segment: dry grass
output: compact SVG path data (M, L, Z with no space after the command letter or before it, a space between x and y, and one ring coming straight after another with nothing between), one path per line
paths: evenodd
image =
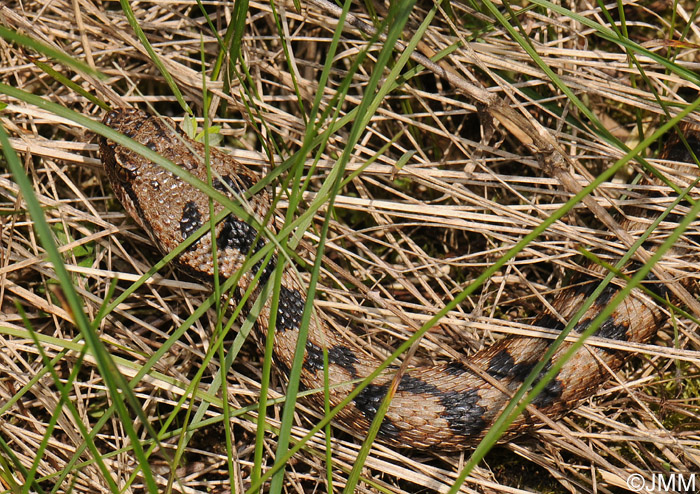
M474 85L472 94L425 69L385 97L352 152L346 172L361 171L336 198L326 254L329 259L319 306L357 350L383 357L573 195L560 174L569 173L583 185L625 153L584 125L589 119L487 13L454 4L452 18L441 9L421 39L417 52L430 55L465 40L436 67ZM92 431L111 402L90 353L80 362L83 345L55 282L55 273L35 235L12 175L0 168L0 332L1 480L10 492L37 459L38 486L49 492L109 492L109 486L87 450L74 456L83 443L76 420ZM550 428L493 449L462 487L462 492L617 492L629 474L689 473L700 471L697 324L681 317L646 345L622 345L636 358L591 399ZM175 471L170 471L185 413L180 411L150 463L160 489L181 492L242 492L249 486L256 426L253 412L231 417L234 474L228 470L219 389L215 384L221 361L210 361L194 393L187 390L211 344L210 320L201 317L179 339L170 337L207 294L206 288L165 268L100 322L100 335L127 377L133 377L164 343L170 348L133 389L157 430L184 393L196 412L203 402L210 405L190 426L194 429ZM90 319L96 317L114 281L117 296L160 257L115 201L97 158L95 137L80 126L37 106L6 96L2 122L20 156ZM331 101L358 53L367 47L367 37L350 27L344 31L328 85L320 90L317 83L337 18L309 3L298 13L291 2L275 3L277 22L269 4L251 2L241 48L251 79L206 83L214 95L211 114L235 157L263 173L293 154L308 131L300 107L308 111L318 91L323 90L322 108ZM462 358L506 333L543 334L529 324L578 264L580 244L618 255L625 243L611 240L594 205L611 206L634 200L650 190L621 187L639 166L630 166L528 246L423 339L417 362ZM698 85L640 54L633 65L625 52L576 20L536 7L518 16L523 30L544 62L618 140L632 147L667 120L652 88L673 115L697 97ZM102 80L38 57L89 92L112 105L137 105L177 116L184 113L114 1L8 1L0 9L0 24L80 59L108 77ZM132 5L138 22L187 101L201 115L200 39L209 72L220 50L195 2L139 2ZM469 455L394 451L377 443L366 462L358 492L447 492ZM99 120L103 110L35 64L37 52L0 39L0 81ZM669 45L670 2L633 3L624 9L631 40L693 72L700 67L695 44ZM96 431L95 443L116 483L131 492L144 491L131 445L116 414ZM314 438L286 466L285 492L327 492L324 439ZM227 376L229 402L232 412L255 404L259 388L260 357L246 344ZM347 144L348 125L332 133L312 173L302 207L310 202ZM336 430L332 454L333 490L342 490L360 444L352 436ZM48 359L63 353L53 368L70 385L66 392L78 415L69 413L14 302L20 303ZM341 117L359 104L381 42L359 68L340 108ZM206 2L205 7L218 29L226 28L232 12L229 2ZM292 437L301 437L317 415L300 405ZM405 31L407 41L432 5L418 5ZM691 14L678 5L673 40L678 40ZM302 241L307 246L317 242L323 210ZM265 465L273 464L276 434L266 435ZM684 186L692 178L662 167L669 180ZM597 7L581 8L579 15L594 21L604 21ZM513 112L488 125L503 100ZM698 44L700 27L692 22L686 36ZM282 410L272 407L268 423L274 431ZM524 116L532 123L504 130L512 119ZM364 7L356 4L351 11L371 23ZM659 194L654 205L662 209L673 200ZM60 485L55 480L72 459L74 463ZM275 381L271 397L282 397L283 386ZM136 428L148 447L150 438L137 420ZM561 173L547 173L550 163L559 163ZM540 136L529 148L522 143ZM376 5L380 19L386 7Z

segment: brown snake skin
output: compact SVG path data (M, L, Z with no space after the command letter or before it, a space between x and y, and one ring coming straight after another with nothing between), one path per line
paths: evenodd
M390 444L415 448L464 449L478 442L550 344L548 339L511 336L471 356L468 366L458 362L411 369L404 374L380 430L380 437ZM124 147L102 137L100 144L101 159L114 190L126 210L149 234L163 252L169 252L209 220L209 200L206 195L155 164ZM321 318L311 318L302 382L307 389L324 389L323 346L325 341L330 364L331 406L337 405L355 386L348 383L371 373L380 363L357 352L324 325ZM626 353L599 347L583 347L569 360L533 403L541 412L553 417L563 414L585 397L591 395L609 375L623 364ZM117 109L106 114L103 123L145 145L205 182L204 146L183 135L172 120L133 109ZM640 290L634 290L595 334L599 337L631 342L645 342L668 320L664 310ZM274 353L278 365L284 370L291 368L306 290L288 268L283 277L276 327ZM256 229L230 214L216 228L220 276L229 277L239 269L248 254L261 248L265 241L256 239ZM605 272L595 265L585 267L588 274L560 291L552 303L555 314L544 312L533 324L558 331L573 316ZM393 379L390 372L366 387L336 419L351 429L366 431ZM210 153L215 188L233 198L231 191L242 193L258 181L256 174L214 148ZM212 280L211 236L207 233L177 258L178 265L205 282ZM620 288L611 282L575 327L575 333L583 330ZM620 225L634 235L639 235L649 222L641 209L624 210ZM692 161L685 147L672 139L665 148L664 157L679 163ZM261 220L269 210L269 194L264 190L250 198L251 211ZM258 319L256 340L264 342L270 313L269 300ZM647 286L660 296L672 298L664 285L649 277ZM510 427L515 434L536 422L526 414ZM238 289L245 292L259 266L242 276ZM271 276L276 258L262 272L260 286ZM692 131L688 138L696 153L700 154L700 140ZM570 347L565 343L554 356L555 360ZM469 368L480 369L491 378L486 380ZM671 254L681 258L687 250L678 248ZM323 393L316 393L316 402L323 403ZM687 174L693 173L690 165L684 165ZM681 206L672 214L683 214Z

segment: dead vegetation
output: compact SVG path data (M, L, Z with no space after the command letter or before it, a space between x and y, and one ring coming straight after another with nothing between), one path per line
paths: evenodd
M346 175L355 174L334 200L319 307L358 350L384 357L585 185L667 121L697 99L698 44L700 30L693 12L667 2L632 2L609 14L625 34L617 44L584 20L609 26L598 7L581 5L576 17L530 4L512 20L510 10L498 7L541 58L540 66L482 4L480 13L464 4L443 5L427 28L397 81L387 79L401 49L384 68L375 66L383 43L371 40L372 28L389 14L385 5L353 5L325 86L318 85L339 13L315 0L297 11L292 3L250 3L239 49L243 60L211 79L221 48L194 0L172 2L133 2L134 15L168 74L197 116L202 116L202 56L212 98L209 116L221 130L227 150L263 175L294 155L304 143L314 99L320 94L321 110L338 110L337 120L325 119L319 133L332 129L322 148L304 156L308 177L298 211L312 202L333 167L346 150L352 120L375 70L396 87L382 97L347 162ZM16 183L6 167L0 168L0 411L0 480L8 492L18 492L28 476L45 492L109 492L113 489L82 435L87 431L115 485L131 493L147 490L133 449L92 355L84 347ZM244 346L226 376L231 427L224 427L219 376L235 334L211 360L212 314L182 326L208 294L208 289L166 267L99 321L99 334L126 378L139 377L132 387L145 414L133 423L145 450L155 447L148 461L159 490L181 492L245 492L252 480L261 359L251 344ZM459 492L620 492L628 476L700 472L697 324L680 316L649 344L625 346L635 357L609 384L556 425L494 449L470 476ZM102 316L100 308L123 292L161 257L116 203L97 158L96 137L77 123L30 100L12 97L0 86L6 106L0 116L26 171L90 321ZM134 105L177 117L185 115L175 95L115 1L8 1L0 9L0 25L84 62L106 78L70 68L20 43L0 39L0 82L99 121L104 112L79 89L112 105ZM627 201L649 201L660 210L672 203L667 187L623 187L642 167L632 162L507 263L423 339L416 362L463 358L504 334L539 334L530 323L580 263L579 245L618 256L628 243L610 236L609 212ZM396 451L377 443L366 462L357 492L448 492L470 453ZM286 466L284 492L322 492L343 490L360 444L349 431L334 429L330 475L322 436L316 435ZM221 38L234 16L232 3L211 1L202 4ZM281 404L270 407L262 470L273 464ZM299 405L291 441L299 440L317 419L317 413ZM432 4L415 5L400 44L408 45ZM313 250L326 211L321 209L301 243ZM661 167L668 179L684 187L694 177ZM157 448L141 420L144 416L161 435ZM285 214L290 194L279 184L280 211ZM664 139L641 151L651 163ZM283 397L284 384L273 381L271 399ZM431 66L423 58L450 51Z

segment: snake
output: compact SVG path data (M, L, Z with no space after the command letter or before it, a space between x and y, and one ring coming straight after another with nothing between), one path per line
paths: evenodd
M100 159L114 192L128 214L143 228L163 253L169 253L210 221L211 211L224 218L175 257L176 268L210 286L216 274L221 279L240 276L236 288L239 298L246 293L252 294L245 303L247 312L272 276L279 260L275 253L266 264L259 262L245 272L239 273L248 258L263 249L268 241L260 226L266 217L276 214L271 209L271 191L262 186L249 193L261 177L229 155L213 146L205 152L205 145L187 136L172 119L133 108L114 108L103 117L103 124L143 145L246 208L248 219L227 211L198 188L127 147L105 137L99 139ZM406 449L455 451L473 447L481 440L550 347L551 339L510 334L466 358L432 365L410 366L403 372L393 365L360 390L335 418L337 424L357 433L365 435L388 393L394 393L377 432L381 441ZM540 414L553 419L562 416L592 394L627 360L630 352L603 345L584 345L573 354L511 425L505 437L516 436L541 424ZM380 360L358 350L328 325L323 315L309 318L300 384L306 390L329 389L327 398L323 392L310 394L309 400L323 410L325 399L334 408L381 364ZM596 337L619 342L647 342L667 323L668 315L661 300L676 301L668 286L650 273L640 287L635 287L593 333ZM269 296L260 309L253 329L261 352L268 335L274 338L274 363L283 376L292 367L308 291L290 263L284 264L272 334L268 334L273 307ZM532 325L559 333L579 310L607 272L601 263L589 262L563 287L534 321ZM691 149L700 156L700 132L688 130L685 142L677 138L667 139L659 157L673 164L695 163ZM582 333L624 286L624 280L614 280L604 287L571 330L572 337ZM648 226L650 213L638 203L620 210L619 226L638 236ZM574 345L568 338L545 364L542 375ZM665 221L681 218L687 210L681 202ZM665 255L690 256L691 248L677 247ZM631 261L621 270L630 276L639 268L641 263ZM692 236L684 236L685 245L692 244ZM272 220L266 227L275 233L275 226ZM205 153L209 162L209 173L204 161ZM216 248L216 271L212 252Z

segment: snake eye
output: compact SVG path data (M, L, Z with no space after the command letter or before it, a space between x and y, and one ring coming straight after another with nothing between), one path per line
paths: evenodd
M121 161L122 160L117 159L114 168L117 179L122 183L128 183L133 181L137 174L135 167Z

